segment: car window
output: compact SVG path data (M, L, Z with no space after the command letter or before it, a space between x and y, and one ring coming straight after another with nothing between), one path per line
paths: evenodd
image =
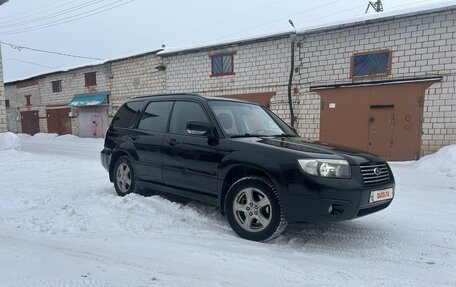
M199 104L194 102L179 101L175 103L172 115L170 126L170 133L185 135L189 135L187 132L186 126L188 121L197 121L210 123L209 122L206 115L203 109Z
M133 102L128 102L121 106L114 117L112 125L116 128L128 128L132 126L136 120L140 113L142 107L144 103L144 101L131 101Z
M165 132L166 130L170 112L173 104L173 102L150 102L146 108L144 112L138 125L138 129L149 131Z
M227 135L235 135L240 133L238 126L234 122L235 117L234 116L232 110L228 108L221 107L217 109L213 109L219 122L221 126L224 130Z
M208 102L214 112L220 125L228 136L256 135L271 136L275 136L285 134L294 136L295 134L291 129L287 128L285 124L282 124L277 120L266 110L257 105L247 103L216 100Z

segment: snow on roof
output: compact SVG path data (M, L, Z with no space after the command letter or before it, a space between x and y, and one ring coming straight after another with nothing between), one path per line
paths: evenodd
M451 1L446 0L442 1L435 1L431 3L425 3L414 4L405 8L391 10L378 13L371 13L361 16L330 23L326 23L297 28L297 34L306 34L315 32L335 29L352 26L365 24L374 21L382 21L419 15L448 10L456 8L456 2L453 0ZM158 52L157 55L163 56L167 56L178 53L186 53L198 50L206 50L222 46L253 42L283 37L290 35L290 29L261 35L254 37L243 37L234 39L219 41L211 43L184 47L167 47L162 51Z

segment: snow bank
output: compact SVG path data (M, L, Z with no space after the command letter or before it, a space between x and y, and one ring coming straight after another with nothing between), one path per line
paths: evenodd
M445 175L449 177L456 177L456 145L451 145L444 147L439 150L435 153L424 157L417 161L414 165L416 169L433 173L439 173Z
M19 149L21 146L21 142L18 136L13 133L9 132L5 132L7 133L0 133L0 151L5 150L15 149Z

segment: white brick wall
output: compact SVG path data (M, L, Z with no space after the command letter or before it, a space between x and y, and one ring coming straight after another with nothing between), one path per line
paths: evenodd
M285 119L289 120L288 107L284 108L276 103L287 102L287 88L290 69L290 43L288 37L280 39L259 42L216 49L180 54L165 55L164 61L167 67L166 82L166 91L171 93L186 92L200 93L205 95L218 96L234 94L258 93L267 92L276 92L276 96L271 99L271 109ZM209 55L234 52L234 75L211 77L211 60Z
M111 78L111 94L112 104L115 106L120 106L125 101L132 97L156 94L165 92L165 71L160 71L155 68L162 64L162 59L153 54L148 54L143 56L113 62L111 65L112 80Z
M42 105L42 101L41 96L40 89L39 85L35 85L22 88L17 88L15 84L7 84L5 87L5 93L6 99L8 99L10 103L10 107L7 109L7 113L13 113L16 115L17 121L16 125L18 129L18 132L22 132L21 123L20 112L25 111L38 110L39 121L40 127L40 132L46 132L47 130L46 115L45 110ZM31 106L26 106L26 96L30 96Z

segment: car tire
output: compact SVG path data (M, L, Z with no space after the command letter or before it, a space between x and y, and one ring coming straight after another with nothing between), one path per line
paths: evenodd
M113 172L113 179L114 185L117 195L124 196L130 193L138 193L140 190L136 174L133 168L129 159L125 156L121 156L116 162Z
M276 189L270 181L261 177L245 177L232 184L227 193L225 203L225 213L228 221L233 230L241 237L248 240L257 241L266 241L274 239L284 231L287 225Z

